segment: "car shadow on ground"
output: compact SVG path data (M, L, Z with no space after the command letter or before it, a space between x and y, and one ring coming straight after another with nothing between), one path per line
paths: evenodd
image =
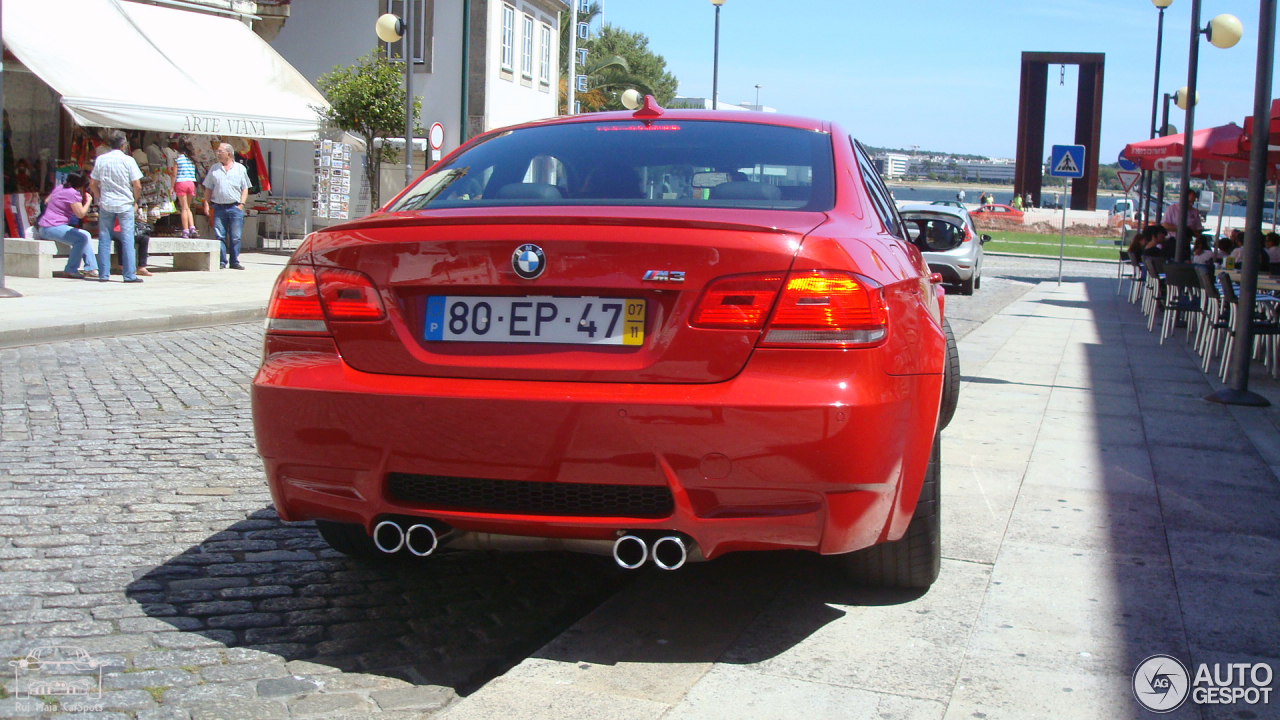
M800 552L736 553L669 573L650 568L637 572L620 571L611 559L570 553L498 552L440 552L427 559L356 560L330 550L310 523L283 523L268 506L131 582L126 592L151 617L234 648L247 648L337 668L398 678L418 685L442 685L467 695L546 645L539 657L571 656L588 661L713 662L781 591L813 586L802 607L773 628L767 642L738 652L733 662L756 662L785 651L846 613L833 605L889 605L913 601L923 593L859 589L833 577L831 560ZM597 614L605 635L620 638L618 643L591 642L585 657L580 646L558 653L577 633L600 637L592 628ZM614 599L635 608L590 614L633 580L636 585Z
M399 678L417 684L448 686L465 695L531 653L618 590L629 579L609 559L565 553L442 552L425 559L354 560L332 551L310 523L283 523L269 506L213 535L132 582L125 591L151 617L232 647L247 648L342 669Z

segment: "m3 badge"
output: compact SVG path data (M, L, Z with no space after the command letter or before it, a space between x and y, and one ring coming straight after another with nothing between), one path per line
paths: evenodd
M643 281L673 283L683 283L685 279L685 271L652 270L646 271L642 279Z

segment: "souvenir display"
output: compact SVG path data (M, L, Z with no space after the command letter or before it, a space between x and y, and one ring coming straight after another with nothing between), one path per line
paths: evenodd
M320 140L315 143L315 168L313 184L312 210L314 217L344 220L350 217L351 172L350 167L352 149L349 144L328 140Z

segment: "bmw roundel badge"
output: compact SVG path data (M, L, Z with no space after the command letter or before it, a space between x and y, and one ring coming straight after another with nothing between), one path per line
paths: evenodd
M524 244L517 248L512 255L512 267L519 277L529 280L535 279L543 273L546 263L544 252L541 248L533 244Z

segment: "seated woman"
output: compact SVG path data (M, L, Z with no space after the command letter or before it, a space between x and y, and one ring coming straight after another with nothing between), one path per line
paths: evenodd
M82 173L70 173L63 184L52 191L46 200L46 206L37 223L39 238L67 245L70 249L65 271L68 276L79 279L94 279L98 277L96 256L92 250L86 251L91 238L88 232L71 224L72 218L81 219L86 215L91 203L91 195L87 192L88 180ZM82 260L85 270L81 274L80 269Z
M1192 263L1197 264L1209 265L1213 264L1215 257L1215 252L1211 249L1207 238L1201 236L1196 239L1193 250Z

